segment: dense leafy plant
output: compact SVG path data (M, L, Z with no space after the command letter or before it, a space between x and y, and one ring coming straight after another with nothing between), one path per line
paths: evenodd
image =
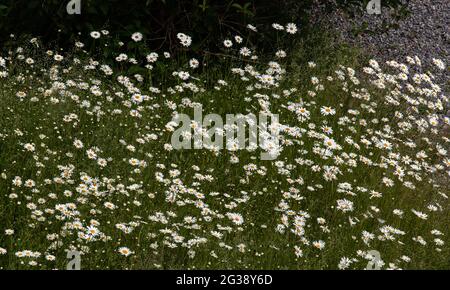
M216 50L218 41L229 34L242 33L248 23L269 25L275 22L285 23L294 22L301 26L308 23L309 13L313 5L324 4L330 10L341 8L349 10L356 5L366 6L369 0L317 0L303 0L299 1L289 0L272 1L266 0L251 1L247 0L229 0L223 1L201 0L131 0L127 1L119 0L100 1L94 0L81 0L81 15L69 15L65 9L70 0L2 0L0 6L0 41L4 42L10 40L10 34L36 36L42 38L45 42L52 41L63 47L70 47L81 32L85 34L93 30L108 29L113 37L127 37L132 33L138 31L146 35L146 42L154 49L166 48L172 51L175 47L177 33L181 31L187 32L196 39L194 50L205 49ZM381 3L385 6L397 6L403 1L399 0L387 0Z
M228 32L238 33L250 22L262 22L270 24L277 21L289 21L302 15L301 11L306 11L313 1L270 1L266 0L260 1L233 0L221 1L199 0L148 0L144 1L136 0L125 1L121 0L100 1L90 0L81 0L82 11L80 15L67 15L66 6L69 1L51 0L3 0L0 6L0 15L4 17L0 21L0 39L6 40L11 33L30 34L41 37L47 40L56 40L61 44L65 44L77 37L79 32L88 32L94 30L107 29L117 36L128 36L132 33L138 31L146 35L154 48L173 48L176 41L176 33L183 31L188 32L197 39L198 46L209 46L214 45L215 41Z

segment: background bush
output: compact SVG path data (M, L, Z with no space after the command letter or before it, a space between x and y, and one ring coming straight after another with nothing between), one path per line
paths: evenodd
M369 1L353 0L321 1L305 0L259 0L255 1L241 0L224 0L220 1L204 0L112 0L105 1L95 0L81 0L82 11L81 15L68 15L65 9L70 0L0 0L0 41L8 40L10 34L29 34L40 37L48 41L54 41L63 46L73 42L79 32L84 33L94 30L107 29L115 35L128 37L132 33L138 31L145 34L150 45L157 48L173 49L176 42L176 32L183 32L188 33L195 38L195 45L211 48L225 35L232 32L236 34L242 31L248 23L264 24L294 22L300 25L307 23L309 10L315 3L328 2L331 10L337 7L347 7L357 4L364 4ZM394 4L400 0L383 0L383 5Z

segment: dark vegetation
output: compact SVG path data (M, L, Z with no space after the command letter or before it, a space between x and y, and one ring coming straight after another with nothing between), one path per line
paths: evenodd
M68 15L66 9L69 0L0 0L0 41L4 43L9 40L11 34L20 35L30 35L39 37L46 42L53 42L62 47L71 45L75 39L79 38L79 33L87 33L94 30L108 29L115 37L129 37L131 33L138 31L145 35L147 44L154 49L163 48L173 51L176 43L176 33L181 32L189 33L196 40L194 49L208 48L213 51L217 46L217 41L230 33L236 34L244 31L247 24L269 25L275 22L279 23L294 22L300 26L305 26L308 22L308 12L315 3L329 3L330 1L321 0L317 1L307 0L259 0L255 1L241 0L125 0L81 0L81 15ZM327 4L328 9L334 9L339 6L346 8L356 5L365 5L369 0L337 0L335 5ZM398 5L400 0L385 0L382 5Z

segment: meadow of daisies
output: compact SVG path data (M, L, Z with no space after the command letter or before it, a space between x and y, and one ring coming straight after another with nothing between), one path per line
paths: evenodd
M449 100L444 89L436 84L435 76L449 73L446 64L437 58L427 64L418 56L384 62L362 57L357 63L354 51L318 45L316 55L300 41L284 48L282 39L295 38L299 31L295 24L272 24L280 42L273 42L273 51L260 51L254 39L261 39L265 31L249 24L246 35L231 35L223 40L221 53L196 56L189 52L197 40L182 32L178 33L177 40L182 53L145 50L145 35L135 33L119 41L105 31L93 31L76 41L70 51L51 48L34 37L2 50L0 64L0 269L66 269L68 251L80 251L82 269L364 269L371 260L380 269L449 269L449 149L450 135L448 111ZM258 146L243 150L212 148L198 150L175 150L170 141L176 127L171 119L179 113L190 114L201 104L205 114L279 114L279 156L274 160L261 160ZM115 49L109 59L86 47L83 38L100 47L108 45ZM194 121L184 138L207 134L206 128ZM378 251L381 258L374 261L370 251Z

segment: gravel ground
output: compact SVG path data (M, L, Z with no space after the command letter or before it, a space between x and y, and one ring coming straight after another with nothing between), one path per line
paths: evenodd
M336 30L341 37L343 41L360 46L380 61L390 60L405 61L405 56L419 56L423 62L429 62L434 58L439 58L449 65L450 61L450 0L412 0L405 2L408 14L398 18L395 10L388 7L383 7L383 0L381 0L382 11L381 15L369 14L363 8L354 8L352 15L342 10L336 9L330 14L324 15L327 5L334 5L332 1L319 1L312 12L317 17L311 17L328 28ZM447 69L442 75L436 76L436 82L448 88L449 76Z

